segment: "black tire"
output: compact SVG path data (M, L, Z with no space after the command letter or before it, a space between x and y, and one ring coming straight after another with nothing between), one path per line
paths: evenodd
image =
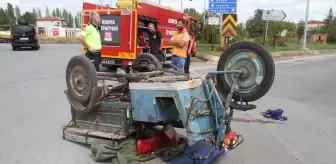
M148 62L148 64L152 64L157 68L162 68L162 64L160 62L158 58L153 55L149 53L141 53L143 54L139 54L135 59L133 63L133 64L138 65L144 65L142 64L140 63L142 62ZM133 68L135 70L141 72L146 72L150 71L146 68L135 68L137 67Z
M97 86L97 81L98 83L96 72L96 70L92 61L85 56L81 55L77 55L77 56L72 57L68 63L66 70L66 82L70 95L68 96L71 96L84 106L88 104L90 100L92 89L93 87ZM73 84L75 82L70 80L75 80L70 77L71 76L71 72L73 71L74 66L78 66L77 65L81 66L83 70L86 73L87 77L87 83L84 88L87 88L87 92L83 95L79 95L75 88L74 89Z
M39 47L37 45L36 47L32 47L33 50L39 50Z
M158 60L161 62L166 62L166 56L165 55L161 50L158 55Z
M16 51L18 49L16 47L12 46L12 51Z
M263 64L264 73L263 78L259 84L251 91L246 92L242 93L242 100L245 102L250 102L255 101L259 99L265 95L269 90L273 84L275 76L275 67L273 59L271 55L264 47L259 44L252 42L247 41L243 41L234 44L228 47L222 54L219 59L217 67L217 71L223 71L226 64L231 57L235 55L235 52L242 51L249 51L254 53L260 59ZM217 88L221 94L226 95L230 92L230 85L224 77L228 75L220 74L216 76ZM235 88L233 96L233 100L240 101L240 97L239 93ZM252 75L251 74L246 75Z

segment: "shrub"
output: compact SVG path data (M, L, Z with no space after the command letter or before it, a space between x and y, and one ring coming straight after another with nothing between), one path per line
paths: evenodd
M44 38L40 38L40 43L43 44L80 44L80 40L79 42L78 38L74 37L46 37Z

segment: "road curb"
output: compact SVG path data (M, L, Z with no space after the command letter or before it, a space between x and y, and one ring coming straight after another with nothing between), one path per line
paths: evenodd
M272 57L275 58L287 57L296 56L311 55L315 55L331 53L336 53L336 49L332 49L328 50L309 50L291 51L273 52L271 52ZM219 58L218 56L208 55L200 54L202 55L196 56L197 58L209 63L218 63Z

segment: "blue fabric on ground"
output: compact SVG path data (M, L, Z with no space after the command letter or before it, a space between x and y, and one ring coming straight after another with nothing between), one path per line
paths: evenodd
M261 112L262 115L267 118L271 118L275 120L286 121L287 119L288 118L282 115L284 111L281 109L277 109L273 110L269 109L264 112Z
M178 156L173 158L166 163L169 164L208 164L212 163L218 158L223 155L225 155L225 149L219 150L216 147L209 156L209 157L203 160L198 160L193 158L197 157L204 157L208 155L212 148L212 144L208 143L204 141L199 141L194 144L190 146L189 146L185 149L184 153Z

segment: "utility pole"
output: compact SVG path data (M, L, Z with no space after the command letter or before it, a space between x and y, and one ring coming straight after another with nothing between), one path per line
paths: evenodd
M181 1L181 12L183 12L183 5L182 0Z
M202 34L203 40L205 40L205 31L206 17L206 11L207 13L206 8L206 0L204 0L204 10L203 19Z
M161 6L161 0L159 0L158 4L159 3Z
M308 27L306 26L308 26L307 21L308 23L309 10L310 0L307 0L306 14L305 19L304 34L303 47L301 48L306 49L307 35L307 31Z
M268 28L269 20L266 21L266 26L265 39L267 41Z
M268 27L269 20L267 20L264 22L264 26L265 24L266 26L264 33L263 44L264 47L265 45L265 43L267 39Z

